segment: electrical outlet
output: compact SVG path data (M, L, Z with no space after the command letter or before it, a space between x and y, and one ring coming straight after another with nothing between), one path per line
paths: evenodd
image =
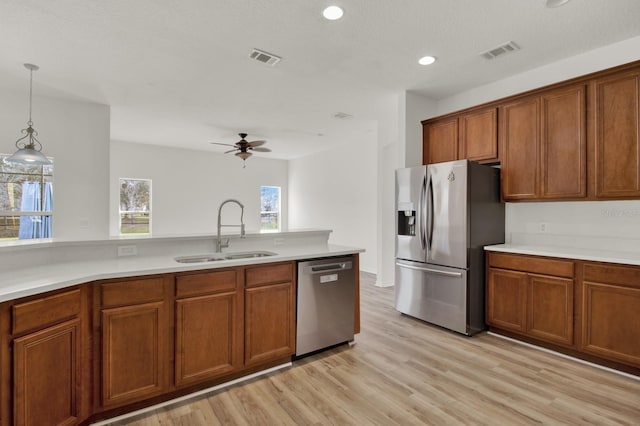
M117 249L117 254L119 257L122 256L133 256L137 255L137 247L134 245L128 245L124 246L118 246Z
M540 234L541 233L547 233L548 229L548 224L545 222L541 222L539 225Z

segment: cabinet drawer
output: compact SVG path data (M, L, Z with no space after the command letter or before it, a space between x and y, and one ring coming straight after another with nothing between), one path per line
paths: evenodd
M279 264L273 264L262 266L250 267L246 269L246 287L252 287L276 283L294 281L294 276L293 274L294 270L293 263L281 263Z
M201 273L185 275L181 275L176 278L176 294L177 298L201 295L211 293L227 291L233 291L236 289L237 277L237 272L234 270L223 270L213 272Z
M132 280L117 282L103 283L101 286L102 306L107 307L127 305L132 305L164 300L164 280L161 276L156 278Z
M586 281L624 285L640 288L640 267L628 267L613 265L593 264L585 263L583 270L584 276L583 280Z
M488 257L489 266L497 268L514 270L526 272L570 278L574 278L574 262L566 260L560 260L529 256L507 254L490 252Z
M74 317L80 314L81 302L80 290L76 290L71 291L39 299L24 303L14 305L12 309L12 333L17 334L51 325Z

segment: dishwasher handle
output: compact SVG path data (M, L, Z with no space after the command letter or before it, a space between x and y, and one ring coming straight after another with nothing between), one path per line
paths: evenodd
M320 274L333 271L348 270L352 269L352 261L346 261L344 262L339 262L328 264L309 266L303 267L303 273L307 275L316 274Z

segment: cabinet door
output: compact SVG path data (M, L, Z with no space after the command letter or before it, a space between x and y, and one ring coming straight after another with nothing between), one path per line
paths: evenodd
M456 118L428 123L423 125L423 164L429 164L456 160L458 151L458 122Z
M586 116L585 85L573 88L558 90L541 96L542 119L541 156L540 168L541 184L540 194L542 198L551 198L555 199L568 198L583 198L587 196L586 189L587 184L586 173Z
M547 276L529 274L527 305L527 333L532 336L546 341L568 345L573 345L573 321L574 289L573 280Z
M242 305L239 295L235 292L231 292L184 299L176 301L176 354L175 375L176 385L181 386L195 383L227 374L241 367L243 363L243 328Z
M295 351L295 288L292 282L248 288L245 291L245 365L249 366L292 355Z
M582 349L586 352L606 358L634 365L640 367L640 324L639 320L640 306L640 281L635 281L636 286L628 286L613 284L590 282L583 282L582 289ZM636 279L640 278L640 268L635 273Z
M484 162L498 162L497 108L491 108L463 115L459 119L459 154L458 158Z
M170 328L167 319L167 307L164 301L106 309L101 310L102 336L102 405L108 407L122 405L160 394L168 388L168 364L167 339Z
M636 197L640 195L640 74L637 72L599 80L595 82L596 102L595 110L596 168L596 197L603 198Z
M488 268L487 295L487 304L486 321L490 325L507 330L522 332L526 332L526 309L527 287L527 273Z
M79 423L79 408L81 396L77 389L78 379L81 375L80 366L80 321L76 319L18 338L14 340L14 425L32 425L36 426L48 424L66 425Z
M502 188L504 200L534 199L538 197L538 178L540 133L540 97L519 100L502 106L499 113L500 131L499 135L502 165Z

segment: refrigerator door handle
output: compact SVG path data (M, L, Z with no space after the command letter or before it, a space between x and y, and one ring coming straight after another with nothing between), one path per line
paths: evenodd
M462 272L453 272L437 270L429 268L413 266L397 262L396 261L396 265L400 267L415 270L427 272L435 274L453 277L460 277L462 276Z
M418 205L418 235L421 247L424 250L426 247L425 230L426 226L425 215L425 211L424 207L425 203L426 182L426 178L427 177L423 178L420 193L420 197Z
M428 186L427 191L427 210L428 224L426 227L428 249L431 250L432 243L433 239L434 219L434 199L433 182L431 178L429 178Z

